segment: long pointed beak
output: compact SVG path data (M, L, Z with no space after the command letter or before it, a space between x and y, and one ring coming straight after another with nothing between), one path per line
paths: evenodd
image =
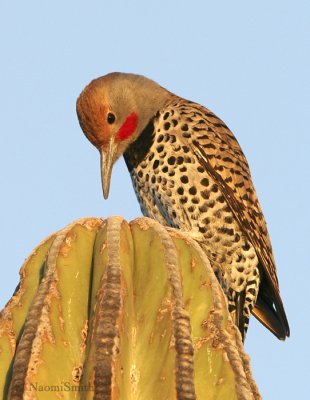
M114 142L113 140L110 140L108 150L104 152L103 148L100 149L101 167L101 174L103 193L105 199L107 199L109 194L110 183L113 164L113 158L115 149Z

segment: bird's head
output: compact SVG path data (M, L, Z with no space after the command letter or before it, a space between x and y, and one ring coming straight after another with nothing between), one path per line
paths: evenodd
M111 175L113 165L121 155L125 152L129 145L135 141L151 119L156 113L165 103L172 94L154 82L142 76L132 74L118 73L112 73L93 80L83 91L80 95L77 101L77 113L80 125L86 136L99 151L101 158L101 174L104 198L108 198Z

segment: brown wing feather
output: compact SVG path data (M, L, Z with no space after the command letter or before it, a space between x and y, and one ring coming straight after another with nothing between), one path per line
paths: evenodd
M184 118L193 121L193 130L189 144L201 164L217 183L231 208L238 222L254 247L264 273L259 293L257 306L252 311L253 315L257 318L278 337L283 339L290 334L288 323L280 295L278 282L271 244L265 221L252 181L248 163L235 137L225 124L211 112L200 105L183 100L180 108Z

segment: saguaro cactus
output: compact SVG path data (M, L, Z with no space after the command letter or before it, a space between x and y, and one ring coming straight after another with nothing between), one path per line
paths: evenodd
M225 298L206 257L197 243L176 230L165 228L151 219L141 218L128 223L120 217L113 217L105 220L93 218L79 220L51 236L39 245L25 262L20 271L21 281L13 296L1 313L0 328L0 396L6 399L121 399L163 400L182 399L260 399L259 393L251 375L248 358L244 352L240 334L230 319Z

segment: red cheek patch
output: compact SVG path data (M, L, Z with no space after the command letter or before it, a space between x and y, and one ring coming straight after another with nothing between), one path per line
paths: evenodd
M135 130L137 126L138 118L137 114L134 112L132 112L126 119L123 125L121 126L116 135L116 138L121 141L122 141L130 137L131 135Z

